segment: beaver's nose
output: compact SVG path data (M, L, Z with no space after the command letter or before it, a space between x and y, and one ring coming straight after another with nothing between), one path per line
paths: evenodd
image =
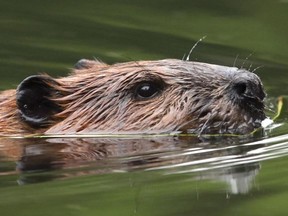
M234 74L233 78L230 84L232 92L234 98L242 100L245 99L256 99L262 101L265 97L265 95L262 84L258 76L257 75L250 72L249 71L241 70Z

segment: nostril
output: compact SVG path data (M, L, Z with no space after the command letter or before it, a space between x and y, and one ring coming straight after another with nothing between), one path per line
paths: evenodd
M247 83L243 82L239 82L235 84L234 85L234 89L239 96L244 95L246 92L247 94Z
M249 109L252 107L257 107L260 109L264 108L263 107L263 99L265 98L265 94L261 81L258 76L247 71L241 71L231 76L231 81L229 82L229 86L227 90L229 91L229 97L234 103L238 103L240 106L245 107Z

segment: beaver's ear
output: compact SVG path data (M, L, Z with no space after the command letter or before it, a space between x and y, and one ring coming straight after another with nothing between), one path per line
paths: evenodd
M61 111L59 106L55 102L50 99L56 94L55 86L58 85L56 81L51 78L51 77L43 75L37 75L35 76L31 76L27 78L21 82L17 89L16 98L18 109L23 120L28 124L33 127L43 127L47 126L52 119L54 114Z
M73 68L77 70L89 69L93 67L100 69L101 68L106 66L108 65L102 62L97 60L92 60L82 59L80 60L75 64Z

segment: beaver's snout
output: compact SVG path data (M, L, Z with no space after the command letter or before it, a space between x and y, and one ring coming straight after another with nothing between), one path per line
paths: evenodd
M264 105L263 101L266 95L263 88L261 81L257 75L245 70L240 70L236 73L235 73L229 86L227 93L230 97L231 101L238 107L240 108L238 112L242 114L242 118L246 120L241 128L239 125L234 131L240 133L247 133L248 130L252 130L254 128L260 127L261 122L266 118L264 111ZM237 115L237 113L234 114ZM240 117L237 118L240 119Z
M189 131L200 133L224 133L245 134L261 126L261 122L266 118L264 111L264 103L263 101L266 95L264 91L262 83L258 76L255 74L246 70L242 69L215 66L209 73L207 71L211 70L210 66L206 72L207 75L213 75L213 80L204 88L210 88L211 94L207 97L205 93L205 99L200 99L206 102L199 113L199 123L202 127L199 129Z
M235 74L234 78L231 82L231 95L234 99L239 100L243 102L245 102L246 99L251 100L251 99L261 101L265 98L265 94L261 82L258 77L254 74L250 72L245 70L242 70Z

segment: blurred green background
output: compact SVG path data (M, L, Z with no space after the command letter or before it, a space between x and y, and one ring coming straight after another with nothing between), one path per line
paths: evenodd
M29 75L45 72L55 76L65 76L79 59L86 58L91 59L96 58L111 64L118 62L151 59L176 58L181 59L201 37L207 36L194 50L190 59L192 60L232 66L236 59L236 66L249 68L252 63L252 69L261 66L256 72L262 79L269 97L273 100L281 95L288 95L287 80L288 58L288 0L282 0L159 0L84 0L80 1L56 0L44 1L28 0L24 1L16 0L0 1L0 90L17 87L18 83ZM43 183L18 186L16 182L24 176L17 174L7 175L7 171L15 170L15 163L0 161L0 215L159 215L270 215L283 215L287 214L288 184L287 156L261 163L262 167L251 192L247 194L228 195L226 185L222 182L207 180L197 180L197 175L166 175L161 172L135 172L119 174L87 175L53 180ZM281 119L287 122L287 110L285 110ZM283 134L287 133L287 126L279 130ZM47 174L56 175L52 172Z
M205 40L197 46L190 59L231 66L238 55L236 65L241 66L247 56L254 66L264 66L263 79L268 88L275 94L275 85L283 84L286 75L287 63L288 5L286 0L245 0L241 1L217 0L156 0L152 1L128 0L119 1L113 0L55 1L57 0L43 1L30 0L23 2L18 0L0 1L0 70L1 76L0 85L1 89L13 87L28 75L43 72L55 75L64 75L81 58L96 58L108 63L136 60L171 58L182 58L201 37L207 36ZM277 67L277 81L268 82L275 77L274 67ZM243 66L249 67L250 61Z

